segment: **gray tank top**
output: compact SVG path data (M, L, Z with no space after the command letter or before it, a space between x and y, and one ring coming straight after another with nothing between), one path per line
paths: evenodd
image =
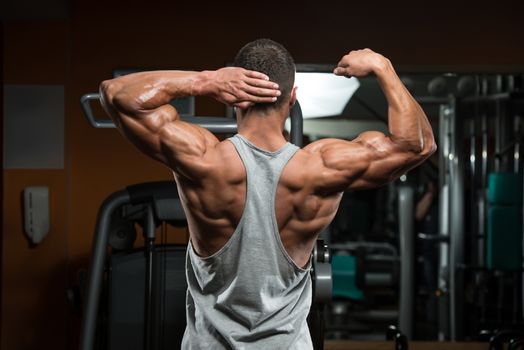
M277 186L282 170L299 148L289 143L274 153L260 149L238 134L229 139L235 147L245 167L247 175L247 186L245 207L238 225L230 239L217 253L205 258L199 257L194 251L190 241L187 252L186 269L188 286L187 299L187 325L181 349L313 349L306 320L312 300L312 291L310 275L310 263L304 269L297 266L284 249L276 221L274 205Z

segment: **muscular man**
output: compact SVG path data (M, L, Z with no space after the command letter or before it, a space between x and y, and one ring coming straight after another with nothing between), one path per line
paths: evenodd
M362 77L372 73L376 76L389 104L389 136L376 132L366 132L353 141L322 139L299 149L283 138L283 125L296 99L294 83L295 66L292 58L284 47L270 40L264 39L249 43L239 51L233 67L201 72L163 71L132 74L103 82L101 86L102 104L121 132L142 151L172 169L188 221L190 236L186 264L188 284L187 305L187 325L182 349L312 349L306 318L311 304L310 256L319 232L328 225L336 213L343 191L379 186L397 178L426 159L435 149L433 134L425 114L400 81L388 59L368 49L351 52L343 57L334 71L336 75ZM185 96L208 96L236 108L239 134L221 142L207 130L181 121L177 112L169 103L172 99Z

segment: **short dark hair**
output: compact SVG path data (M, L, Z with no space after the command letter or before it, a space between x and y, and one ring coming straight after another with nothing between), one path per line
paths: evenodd
M234 61L234 66L260 72L266 74L270 80L278 84L281 94L274 103L262 103L252 106L258 109L266 109L280 107L284 101L288 99L294 85L295 73L295 66L293 58L284 46L270 39L258 39L247 44L239 50Z

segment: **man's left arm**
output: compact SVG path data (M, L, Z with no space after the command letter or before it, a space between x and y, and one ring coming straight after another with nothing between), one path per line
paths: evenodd
M269 81L267 76L261 73L233 67L210 71L197 72L179 71L161 71L134 73L102 82L100 88L102 105L121 132L138 148L151 157L162 162L174 170L190 179L198 179L205 175L209 158L214 155L210 152L218 142L217 138L205 129L182 121L174 107L169 104L172 99L189 96L208 96L231 106L246 108L255 103L273 102L280 93L277 84Z

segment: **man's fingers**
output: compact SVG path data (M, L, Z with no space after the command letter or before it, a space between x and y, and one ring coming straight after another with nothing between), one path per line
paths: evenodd
M251 102L247 102L247 101L245 102L237 103L232 106L242 109L246 109L253 105L253 103Z
M247 100L239 101L238 102L231 104L235 107L242 109L246 109L250 107L256 103L271 103L276 101L277 97L263 97L253 96L249 96L248 95Z
M258 79L269 81L269 77L266 74L262 73L256 71L244 70L244 74L249 77L253 78Z
M243 89L245 92L251 95L263 97L271 97L280 96L281 94L282 93L278 90L273 88L266 88L254 87L249 85L245 85Z
M253 101L257 103L271 103L276 101L277 99L277 97L262 97L254 96L252 100Z
M250 86L263 88L272 89L277 89L279 88L278 84L273 82L260 79L250 78L246 78L245 80L246 84L250 85Z
M351 77L353 74L351 73L349 68L344 68L338 67L334 69L334 74L341 76Z
M250 95L248 94L240 100L239 98L239 103L243 102L262 103L272 103L276 101L277 99L277 97L265 96L260 96Z
M222 101L229 105L241 108L246 108L256 103L271 103L277 100L277 96L261 96L253 95L246 92L240 94L234 95L227 93L223 94Z
M349 54L344 56L343 56L339 62L337 64L338 67L348 67L349 65Z

